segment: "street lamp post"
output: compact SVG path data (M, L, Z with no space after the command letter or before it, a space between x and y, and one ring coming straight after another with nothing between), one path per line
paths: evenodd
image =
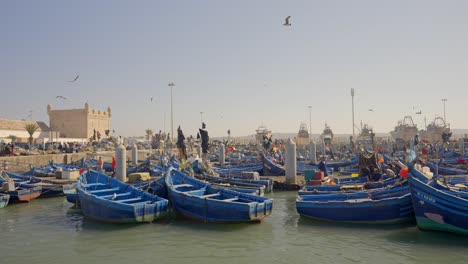
M312 141L312 137L311 124L311 110L312 106L308 106L309 110L309 140Z
M445 112L446 108L445 107L447 99L445 98L443 98L442 101L443 101L444 111L444 122L447 123L446 120L446 110Z
M354 88L351 88L352 105L352 121L353 131L352 129L353 133L353 141L355 138L355 129L354 114Z
M172 82L167 85L170 87L171 97L171 144L173 141L174 136L173 125L173 98L172 93L173 95L172 88L176 85L174 84L176 83Z

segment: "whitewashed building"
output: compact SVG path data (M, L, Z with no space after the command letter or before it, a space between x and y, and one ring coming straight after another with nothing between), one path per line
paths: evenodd
M44 139L49 137L49 129L47 125L43 122L37 121L19 120L0 118L0 140L9 141L8 139L10 136L14 136L17 138L16 141L21 142L27 142L30 136L28 132L26 131L25 126L30 123L36 123L39 128L36 131L33 135L34 141L40 140L40 141Z

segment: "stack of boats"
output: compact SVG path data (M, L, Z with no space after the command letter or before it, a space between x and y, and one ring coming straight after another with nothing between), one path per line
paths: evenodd
M360 176L356 177L342 178L333 185L325 185L319 186L306 185L299 191L296 201L296 207L299 215L321 220L340 222L363 223L393 223L416 219L417 224L420 229L445 231L468 235L468 176L454 173L448 177L436 174L436 170L442 169L431 166L426 166L410 163L407 178L400 170L401 175L394 178L384 175L379 182L367 183L367 178Z
M405 221L412 218L412 212L413 212L408 185L399 180L385 177L383 181L370 184L363 184L367 177L351 177L342 179L337 185L311 186L305 186L299 192L296 202L296 207L299 214L309 217L322 220L344 222L373 223L392 223Z

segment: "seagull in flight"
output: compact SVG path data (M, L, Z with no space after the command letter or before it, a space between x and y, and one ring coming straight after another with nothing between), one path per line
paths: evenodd
M421 110L415 113L416 114L422 114L422 111Z
M76 80L80 77L79 76L78 74L74 79L74 80L68 82L73 82L78 81Z
M64 99L64 100L68 98L65 97L60 95L55 97L58 99Z
M374 112L374 110L372 109L370 109L367 111Z
M285 18L285 23L282 25L287 26L291 26L291 22L290 24L289 19L292 17L290 16L289 16Z

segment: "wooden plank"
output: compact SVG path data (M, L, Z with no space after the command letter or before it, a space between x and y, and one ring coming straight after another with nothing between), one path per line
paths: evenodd
M130 192L123 192L125 193L120 193L116 194L118 198L119 197L129 195L132 193ZM109 199L113 197L113 194L109 195L99 196L102 198Z
M113 191L115 192L121 190L117 187L114 188L104 189L97 190L87 191L92 194L96 194L108 192L113 192Z
M236 196L235 198L232 198L224 199L221 201L225 201L229 202L239 200Z
M185 187L193 187L193 185L189 184L176 184L178 185L173 185L174 188Z
M132 198L121 200L115 200L115 202L124 203L136 201L141 201L142 199L138 197L134 198Z
M85 184L85 185L86 188L90 187L99 186L105 186L105 184L101 183L91 183L89 184Z
M217 196L221 195L218 193L212 193L214 194L210 194L201 196L203 198L208 198Z

